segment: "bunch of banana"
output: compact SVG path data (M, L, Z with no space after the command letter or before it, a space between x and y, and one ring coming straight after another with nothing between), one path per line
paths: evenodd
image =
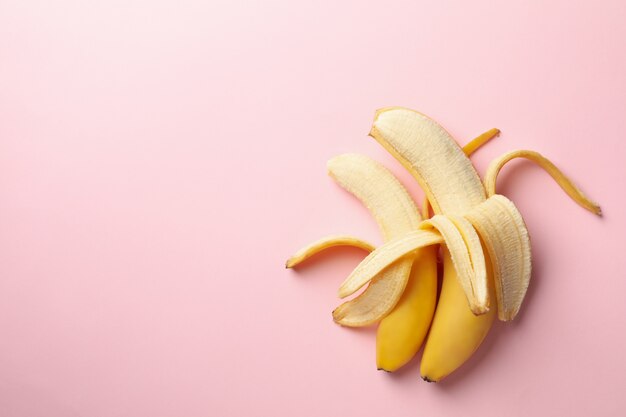
M377 368L392 372L406 364L418 351L426 339L421 365L421 377L428 382L439 381L461 366L477 349L487 334L496 316L503 321L515 319L528 289L531 272L531 255L529 235L521 215L511 200L495 192L496 178L502 167L512 159L521 157L533 161L546 170L572 199L591 212L601 215L599 206L590 200L551 162L535 151L512 151L492 161L482 183L468 156L499 133L498 129L491 129L461 148L441 126L423 114L407 109L394 107L378 110L370 134L412 174L423 189L426 197L420 212L405 189L387 169L366 156L351 154L338 156L328 162L328 173L338 184L361 200L376 219L385 242L377 248L363 240L350 236L329 236L306 246L288 260L286 266L291 268L326 248L341 245L358 247L370 252L339 287L339 298L346 298L368 285L358 296L342 304L333 311L334 322L344 326L358 327L379 323L377 334ZM440 295L437 301L437 259L439 254L442 260L443 275ZM431 218L429 205L434 214Z

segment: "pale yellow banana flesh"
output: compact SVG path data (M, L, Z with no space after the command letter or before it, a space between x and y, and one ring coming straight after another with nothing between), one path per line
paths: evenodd
M457 369L470 358L480 345L491 327L496 315L496 308L492 309L485 314L478 316L474 315L467 305L464 292L458 281L449 252L444 247L443 252L443 278L441 292L429 334L425 346L420 367L420 371L422 378L430 382L437 382ZM491 281L491 269L487 261L487 274Z
M420 348L425 338L431 323L435 309L437 296L437 246L431 246L420 250L413 263L410 278L402 296L391 313L381 320L377 330L376 345L377 368L390 372L395 371L410 361Z
M505 321L512 320L518 312L524 299L529 284L531 273L531 252L529 235L521 215L512 202L502 195L494 195L466 215L467 219L473 224L481 237L492 261L493 278L498 306L498 319Z
M421 222L421 218L413 200L406 190L392 173L379 163L364 155L354 154L344 154L333 158L327 162L328 174L336 183L359 199L369 210L377 223L385 240L391 239L402 235L408 231L416 230Z
M381 274L380 276L372 280L364 292L350 301L345 302L332 311L333 320L340 325L348 327L362 327L371 325L380 321L388 315L396 305L403 293L406 286L413 262L412 259L405 259L397 262L388 269L395 269L397 275L406 274L406 280L386 278L386 273Z
M445 129L431 119L415 111L398 107L393 107L377 111L370 135L406 167L422 187L432 207L435 214L451 214L462 215L487 198L481 180L464 152Z
M528 150L515 150L502 155L491 162L487 170L484 181L486 190L489 196L496 194L496 182L498 173L505 164L511 160L517 158L525 158L537 164L547 172L570 197L581 206L595 214L601 215L601 208L597 203L591 200L566 176L549 160L537 152Z
M414 232L408 233L398 239L392 240L378 248L367 256L355 269L339 288L340 297L348 296L356 291L399 259L406 256L423 247L440 243L442 238L452 255L453 264L457 272L459 281L465 291L470 308L477 314L483 314L489 310L489 299L487 290L485 262L479 238L472 226L467 220L454 216L436 215L429 220L423 222L420 227L426 233Z
M391 240L380 246L372 252L357 266L346 280L340 286L338 294L341 299L354 293L371 280L381 274L385 273L387 269L393 267L394 262L408 255L414 255L417 250L421 248L437 244L443 243L443 238L438 232L426 230L417 230L405 234L399 238Z
M358 198L368 208L378 224L386 241L417 229L421 220L417 208L408 193L395 177L385 168L375 161L363 155L348 154L333 158L328 163L328 173L338 184ZM379 276L357 297L341 305L333 311L333 318L339 324L346 326L365 326L378 321L391 311L400 298L408 280L411 268L411 260L399 262L391 266Z
M463 152L469 157L477 150L493 139L499 136L501 132L496 128L492 128L473 139L462 148ZM428 198L424 198L423 203L421 209L422 218L426 219L430 218L430 206Z
M442 234L448 251L450 253L457 276L466 296L470 309L477 315L486 313L489 309L490 301L487 286L486 268L484 255L482 249L480 239L473 227L466 219L456 216L435 215L434 217L422 223L421 228L434 227Z
M375 247L371 244L361 239L347 235L331 235L319 239L300 249L286 261L286 268L291 268L295 267L306 260L319 253L327 249L339 246L348 246L358 248L368 252L374 251Z

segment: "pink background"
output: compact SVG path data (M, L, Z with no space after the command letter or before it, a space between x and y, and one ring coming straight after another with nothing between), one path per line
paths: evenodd
M0 411L2 417L43 416L435 416L626 415L626 267L623 206L626 174L626 4L622 1L446 1L164 1L3 1L0 5ZM394 376L375 371L374 330L348 330L334 325L329 312L337 305L336 288L363 255L359 250L336 250L297 272L284 270L284 259L304 243L329 233L350 233L380 243L377 227L364 208L326 177L325 163L331 156L348 151L366 153L390 167L421 201L420 190L394 160L367 136L375 108L391 105L411 106L436 118L463 143L488 128L499 127L504 134L474 157L480 173L495 156L514 148L535 149L550 157L602 205L606 216L600 220L572 203L540 168L518 161L504 170L497 188L517 203L532 234L535 266L529 294L517 321L496 326L479 352L463 369L438 386L420 381L418 360Z

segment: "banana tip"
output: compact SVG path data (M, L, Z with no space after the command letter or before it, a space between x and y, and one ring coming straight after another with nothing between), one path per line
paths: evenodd
M426 376L422 376L422 379L427 382L430 383L435 383L438 381L432 380Z

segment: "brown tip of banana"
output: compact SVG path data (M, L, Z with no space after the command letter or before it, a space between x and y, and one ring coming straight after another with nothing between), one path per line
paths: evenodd
M596 205L595 209L594 207L594 212L597 216L602 217L603 215L603 213L601 207L598 205Z
M377 130L373 125L369 132L367 136L368 136L375 139Z
M379 371L383 371L387 373L391 373L393 372L386 369L379 367L376 369Z
M427 382L430 383L436 383L437 381L429 379L427 376L422 376L422 379Z

